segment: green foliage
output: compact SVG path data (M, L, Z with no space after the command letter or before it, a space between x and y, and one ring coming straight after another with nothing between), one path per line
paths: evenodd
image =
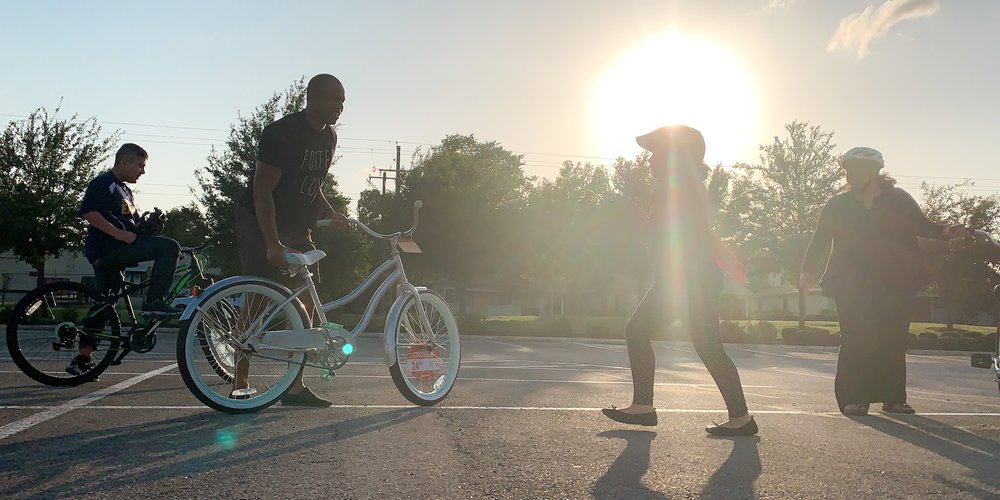
M739 234L739 239L751 246L750 258L759 271L789 273L796 282L804 251L822 209L830 198L840 192L842 175L833 154L832 134L803 122L795 121L786 125L787 138L775 137L772 144L760 146L760 164L737 166L742 174L733 181L729 211L731 230Z
M255 169L258 144L263 129L278 118L303 109L305 102L305 78L296 81L283 92L273 94L270 98L248 115L238 113L237 121L230 126L230 133L224 150L220 151L213 148L207 159L207 166L196 171L195 175L202 193L198 198L199 203L203 206L210 230L220 235L221 244L210 252L214 262L218 262L226 275L238 274L239 264L234 227L236 207Z
M970 239L959 239L947 241L921 239L920 244L929 270L948 306L949 323L959 320L969 321L981 311L993 311L994 307L993 287L1000 283L998 268L1000 264L1000 255L988 246ZM932 185L925 182L922 186L924 194L923 198L926 214L931 220L952 224L961 224L993 234L1000 234L1000 195L973 195L961 189L970 186L971 182L954 185Z
M415 157L413 169L407 172L400 183L400 194L380 194L372 190L364 192L359 202L358 213L366 223L373 223L378 230L385 232L408 228L412 221L413 201L424 201L416 238L424 253L407 257L409 270L416 277L432 280L447 279L463 291L474 280L492 281L515 274L517 247L523 243L517 237L529 184L523 173L521 157L506 150L498 143L477 141L474 136L450 135L440 145ZM465 312L464 293L460 293L460 314Z
M528 197L528 205L523 219L528 222L522 231L521 273L528 288L541 293L556 292L571 298L579 298L582 294L608 280L614 269L610 264L616 261L614 235L606 230L613 226L620 215L616 210L610 210L612 189L607 173L603 168L588 164L573 163L566 161L554 181L545 180L534 187Z
M166 212L167 220L161 235L174 239L184 246L192 246L200 244L211 234L210 225L196 204L192 202L190 205L174 208Z
M58 117L60 106L50 113L44 108L35 109L26 119L10 122L0 137L0 209L3 230L0 234L0 251L9 251L36 269L40 281L44 275L44 265L47 257L56 256L68 249L78 249L82 246L85 226L78 214L79 204L87 185L98 173L98 166L107 159L119 137L117 132L102 139L95 117L80 121L75 114L67 119Z

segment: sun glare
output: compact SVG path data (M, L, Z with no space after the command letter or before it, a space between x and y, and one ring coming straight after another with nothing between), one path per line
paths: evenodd
M594 133L602 156L613 157L621 156L630 157L640 151L633 138L660 126L672 124L686 124L700 129L705 136L707 147L706 161L710 166L720 162L728 165L736 161L753 161L746 155L751 154L752 129L756 121L755 101L750 81L744 68L725 50L702 40L678 35L669 35L650 40L623 56L597 85L594 104Z

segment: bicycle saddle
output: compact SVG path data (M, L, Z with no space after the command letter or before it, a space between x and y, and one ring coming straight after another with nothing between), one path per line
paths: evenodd
M318 250L312 250L302 253L286 253L285 256L288 263L295 265L309 266L316 263L327 256L324 251Z

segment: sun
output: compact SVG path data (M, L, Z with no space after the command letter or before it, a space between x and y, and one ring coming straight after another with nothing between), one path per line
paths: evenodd
M750 161L752 132L757 120L754 93L747 73L739 62L724 49L702 40L677 34L672 34L647 41L618 60L597 84L593 104L593 132L602 157L630 157L640 151L633 138L663 125L684 124L698 128L705 136L707 145L706 162L710 165L721 163L728 165L738 161Z

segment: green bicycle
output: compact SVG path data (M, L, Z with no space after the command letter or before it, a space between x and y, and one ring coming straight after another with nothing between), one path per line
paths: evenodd
M107 273L119 273L118 285L107 297L89 286L77 282L61 281L45 284L27 293L13 308L7 325L6 340L9 353L16 366L29 377L41 383L53 386L73 386L94 380L111 365L118 365L130 352L147 353L156 346L156 331L166 318L160 317L137 317L130 295L149 287L149 280L134 285L124 281L124 265L114 261L98 260L94 265ZM198 254L216 242L214 237L195 247L182 247L181 252L191 260L178 266L174 274L182 274L165 299L179 310L199 294L201 288L212 283L203 274ZM207 341L202 344L210 365L220 377L233 379L233 350L226 345ZM93 353L94 367L77 375L67 373L65 369L86 336L96 340L97 348ZM115 306L122 300L131 326L122 334L122 323ZM103 329L84 329L82 325L99 315L103 316ZM79 321L75 320L76 312L88 306L88 310Z

